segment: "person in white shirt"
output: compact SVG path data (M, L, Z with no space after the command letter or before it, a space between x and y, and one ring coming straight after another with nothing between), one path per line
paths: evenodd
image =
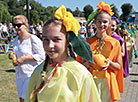
M0 23L0 40L2 37L2 23Z
M6 38L8 35L8 29L6 21L5 21L2 27L2 32L4 37Z
M87 32L85 24L81 23L80 22L81 27L79 31L79 36L80 36L85 39L86 39L86 32Z
M28 32L29 27L28 22L26 17L22 15L18 15L14 17L14 24L13 24L15 29L17 33L17 35L15 39L14 40L13 47L13 51L16 57L16 61L14 62L13 63L14 66L16 66L16 83L17 87L18 95L20 102L24 102L24 100L26 93L27 88L30 78L31 75L36 67L43 61L44 61L45 57L45 51L44 51L42 42L37 36L33 35ZM12 58L13 56L13 54L11 54L10 53L9 58Z

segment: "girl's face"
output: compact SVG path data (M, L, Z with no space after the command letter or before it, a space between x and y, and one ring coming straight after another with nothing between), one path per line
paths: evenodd
M106 31L110 25L110 16L109 15L105 13L102 13L98 15L96 21L95 22L96 28L97 26L97 31L102 33Z
M25 29L26 31L26 27L22 21L18 19L14 20L14 27L18 35L20 35Z
M47 28L45 26L43 29L43 35L42 33L43 37L42 39L43 41L43 46L46 52L46 53L50 58L51 59L52 59L57 62L63 61L66 57L67 56L67 52L66 47L67 49L67 43L65 31L63 31L62 32L61 27L57 26L51 26Z
M121 33L125 35L127 34L127 29L121 29Z
M111 33L113 34L117 28L117 24L115 20L112 20L111 23Z

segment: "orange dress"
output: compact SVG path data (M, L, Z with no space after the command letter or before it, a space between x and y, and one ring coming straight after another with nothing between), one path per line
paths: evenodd
M123 68L122 57L121 59L121 67L119 71L112 70L110 67L105 71L96 71L89 68L88 69L92 74L95 79L100 78L100 79L103 78L107 78L108 82L108 85L110 90L111 98L113 101L120 100L120 93L123 93L124 92L124 88L123 73ZM108 36L104 39L105 43L105 46L102 48L101 53L105 58L109 58L111 61L116 62L121 52L121 48L119 42L115 39L109 36ZM86 41L90 44L91 49L93 53L93 55L96 50L96 47L98 40L95 36L91 38ZM82 58L78 56L77 56L76 60L81 63L82 62ZM95 67L95 64L92 64L93 67Z

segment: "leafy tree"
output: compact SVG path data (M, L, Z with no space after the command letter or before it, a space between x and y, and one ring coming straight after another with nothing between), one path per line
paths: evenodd
M112 12L113 10L114 14L113 16L117 17L118 19L119 17L119 12L115 5L113 4L111 4Z
M3 2L1 0L0 3L0 22L2 22L7 21L8 23L11 22L11 16L9 12L8 13L8 8L4 6Z
M16 9L18 2L17 0L9 0L8 4L7 2L8 6L8 9L10 14L14 16L16 15Z
M123 13L122 14L120 18L122 18L120 19L126 22L127 22L128 18L132 11L133 6L129 3L126 3L122 5L121 8Z
M31 22L32 24L36 24L40 22L39 16L37 11L36 10L32 10L30 14L31 18Z
M46 9L46 10L45 14L46 12L45 17L46 15L48 20L49 19L53 18L54 14L57 9L56 7L48 6Z
M67 8L67 12L68 11L72 13L74 12L69 8Z
M80 17L81 16L81 12L77 6L76 9L73 13L74 16L76 17Z
M87 5L83 8L84 14L84 15L87 21L89 15L93 12L93 7L91 5Z
M26 10L25 12L24 7L26 4L26 0L0 0L0 22L4 22L6 20L7 22L11 22L13 17L17 15L25 15L26 17ZM43 7L40 3L35 1L36 0L29 0L29 4L31 7L30 13L30 17L31 23L39 23L40 20L45 21L52 18L54 14L55 10L56 12L57 7L53 6ZM67 11L70 11L74 16L79 17L85 17L87 21L88 16L93 12L93 7L90 5L86 5L83 9L83 11L80 11L78 7L73 11L69 8L67 8ZM133 6L129 3L128 3L121 5L122 13L120 17L123 21L127 21L129 15L135 11L135 10L132 9ZM119 17L118 10L114 4L111 4L112 9L115 14L114 15L114 16Z

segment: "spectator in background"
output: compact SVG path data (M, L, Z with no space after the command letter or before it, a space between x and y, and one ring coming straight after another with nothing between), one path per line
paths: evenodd
M85 39L86 39L86 33L87 33L86 29L86 25L84 23L80 23L81 27L79 31L79 36L80 36Z
M30 33L34 35L36 35L36 30L35 32L34 24L31 24L30 27Z
M16 31L17 35L14 40L13 46L13 50L14 54L12 54L9 55L9 58L13 58L14 55L16 56L16 61L14 62L13 63L14 66L16 66L16 83L17 87L18 95L20 102L24 102L24 97L25 99L26 92L28 85L28 83L30 79L30 77L34 70L38 65L39 64L45 59L45 53L43 47L42 41L36 36L29 33L28 31L29 27L27 18L25 16L21 15L18 15L14 17L14 27Z
M7 23L5 20L2 28L3 37L6 38L7 38L8 34L8 30Z
M36 31L37 35L41 40L42 38L42 30L43 22L41 20L40 24L38 23L37 22Z
M94 36L95 34L94 29L95 29L93 25L91 23L88 27L88 31L86 40Z
M0 23L0 42L2 38L2 23Z
M12 38L14 33L14 28L12 23L9 23L8 29L9 35L8 39L10 42Z

